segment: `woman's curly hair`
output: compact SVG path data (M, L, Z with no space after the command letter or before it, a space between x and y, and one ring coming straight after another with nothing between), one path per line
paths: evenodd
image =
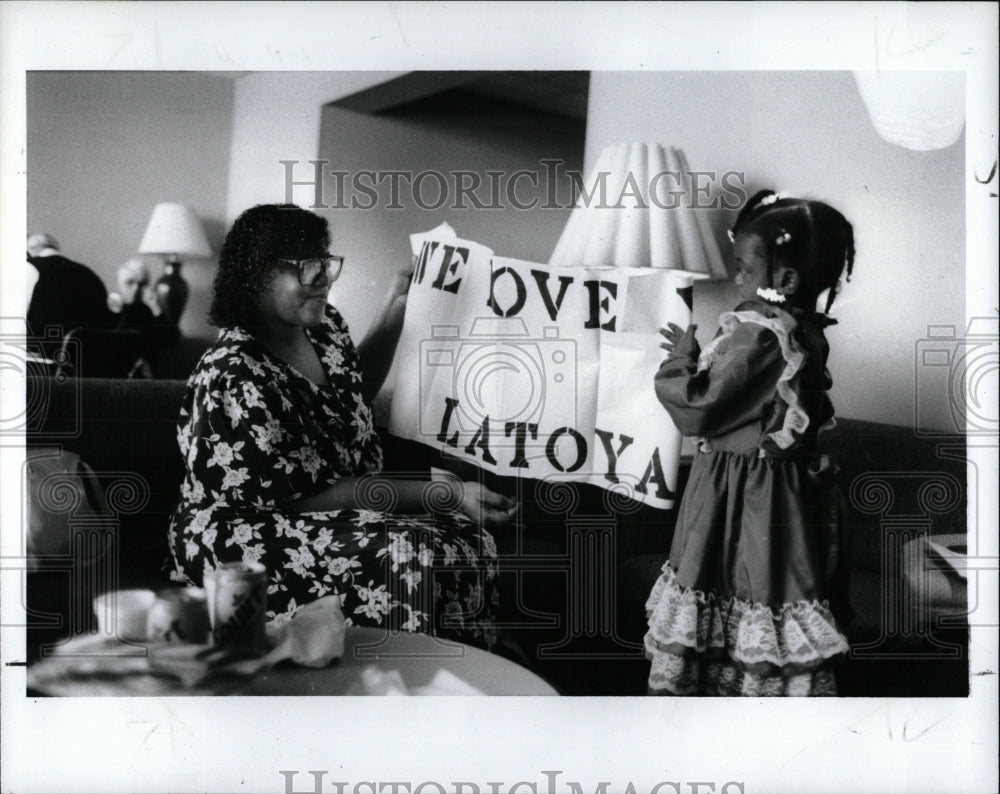
M213 286L213 296L209 314L210 323L220 327L247 327L255 324L257 316L257 300L261 292L271 282L277 258L294 257L316 248L329 249L330 238L328 224L325 219L293 204L278 205L258 205L244 211L234 222L223 243Z

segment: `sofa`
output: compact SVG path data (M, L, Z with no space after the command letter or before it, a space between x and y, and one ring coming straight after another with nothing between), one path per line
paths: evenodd
M919 600L930 596L907 579L908 554L918 540L966 533L966 484L965 445L962 437L924 438L903 427L845 419L822 437L824 449L838 462L851 548L851 604L856 614L847 628L853 651L838 671L841 694L875 696L965 695L968 691L964 584L958 577L936 571L935 610ZM498 533L503 603L498 651L536 670L566 694L611 695L643 694L648 666L643 657L644 602L670 547L676 511L654 510L587 485L556 485L485 477L488 486L519 497L523 513L517 525ZM94 470L107 495L112 522L102 537L108 553L90 564L66 557L30 561L26 566L27 652L29 662L66 636L96 630L90 604L94 595L113 588L168 586L166 528L183 472L175 435L177 415L186 384L179 380L124 380L30 376L27 380L26 443L31 450L55 446L76 452ZM434 453L385 436L387 468L414 469L440 464ZM683 490L687 469L682 463L678 491Z

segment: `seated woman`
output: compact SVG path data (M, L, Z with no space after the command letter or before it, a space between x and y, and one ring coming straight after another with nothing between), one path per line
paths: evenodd
M176 580L200 585L204 572L226 561L260 561L269 571L268 605L271 616L290 615L304 603L332 593L341 596L345 615L351 623L439 634L489 648L495 641L493 618L498 605L496 547L487 529L509 522L517 504L475 483L431 483L378 477L383 459L370 405L389 369L402 326L409 274L398 277L369 333L356 349L340 314L326 302L330 286L339 274L343 259L328 255L330 239L326 220L293 205L266 205L247 210L237 219L223 244L209 317L223 330L192 373L180 417L178 439L186 469L180 501L172 517L169 537Z

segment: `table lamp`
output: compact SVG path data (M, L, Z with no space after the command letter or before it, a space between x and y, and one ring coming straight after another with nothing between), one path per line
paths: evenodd
M166 256L164 273L156 283L156 293L161 308L174 325L178 324L188 299L189 289L180 272L182 264L181 257L207 257L211 255L211 250L199 219L189 207L176 203L161 203L156 205L150 218L138 250L139 254L158 254Z
M876 131L884 141L915 151L930 151L949 147L959 140L965 125L966 93L966 73L955 69L956 58L963 61L971 32L932 4L918 3L900 3L880 7L872 17L872 62L868 70L854 72L855 83ZM988 163L996 154L990 154Z
M657 143L628 143L608 146L601 152L549 261L549 265L595 267L652 267L677 271L696 279L727 279L728 275L717 243L708 224L709 199L703 184L699 190L683 152Z
M717 242L708 223L708 213L716 208L706 191L708 182L698 183L682 151L655 143L623 143L604 148L590 174L548 263L554 266L656 268L666 270L671 289L665 304L659 307L662 325L672 322L684 329L692 322L695 280L725 280L729 277ZM659 449L669 469L666 475L669 488L675 486L681 451L680 433L662 441Z

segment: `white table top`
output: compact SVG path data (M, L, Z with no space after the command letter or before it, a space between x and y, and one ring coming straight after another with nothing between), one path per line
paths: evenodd
M542 679L525 668L499 656L467 645L422 634L392 633L378 629L353 627L347 631L344 656L331 666L316 670L287 664L259 674L245 687L238 689L238 695L359 695L391 693L393 681L400 681L407 692L423 694L556 695L556 691Z

